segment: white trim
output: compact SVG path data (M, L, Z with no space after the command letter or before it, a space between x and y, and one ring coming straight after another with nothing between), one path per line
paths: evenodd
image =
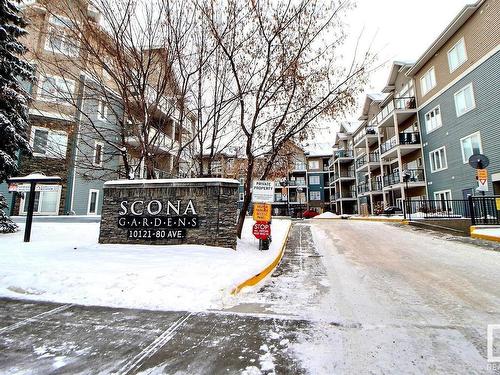
M428 99L418 106L417 110L419 111L437 98L441 95L448 90L460 80L477 68L498 52L500 51L500 44L499 44L494 48L487 54L482 57L482 58L472 65L462 73L432 96ZM422 98L425 95L421 95Z
M448 63L450 74L454 72L456 70L466 62L468 61L468 56L465 44L465 40L463 36L448 50L447 55ZM450 52L457 47L460 42L461 44L462 42L465 55L465 60L461 61L453 70L450 63Z
M88 200L87 211L87 215L96 215L98 210L98 206L99 198L100 191L97 189L89 189ZM92 193L96 193L95 212L90 212L91 200Z
M484 152L483 151L482 142L480 131L478 131L471 134L460 139L460 145L462 156L463 164L467 164L469 160L465 160L465 156L463 146L463 140L464 140L471 137L476 135L476 133L479 137L479 143L480 153Z
M476 104L475 100L474 89L472 82L469 83L456 92L454 94L454 103L457 117L460 117L465 114L476 108ZM462 92L469 88L470 87L472 98L472 107L468 108L463 112L459 114L456 99L457 95Z
M104 143L101 141L94 141L94 149L92 161L92 165L98 167L102 167L103 165L104 147ZM97 145L99 145L101 146L100 157L100 163L95 163L95 161L97 153Z
M434 173L448 169L447 158L446 150L446 146L443 146L429 152L429 158L431 173ZM434 169L434 165L433 161L432 154L436 154L440 155L440 150L444 150L444 158L439 157L441 163L441 168L437 169Z

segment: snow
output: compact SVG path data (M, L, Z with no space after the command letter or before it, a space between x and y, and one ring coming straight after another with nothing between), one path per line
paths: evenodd
M60 182L61 178L58 176L47 176L43 174L39 173L32 173L28 175L20 177L14 177L8 180L16 182L36 180L38 182L43 182L44 180L48 180L52 182L54 182L54 180L59 180Z
M340 218L342 217L331 212L325 212L321 214L314 217L313 219L325 219L336 218Z
M487 235L487 236L498 237L500 240L500 227L494 227L492 228L478 228L474 229L474 234Z
M58 119L68 121L74 121L74 118L70 116L57 112L52 112L42 111L38 109L34 108L30 108L29 110L29 114L48 118Z
M124 180L118 180L106 181L103 186L118 185L143 184L152 184L175 183L223 183L238 184L239 186L239 181L235 179L219 178L183 178L179 179L146 179Z
M99 223L34 222L30 244L22 242L23 232L0 235L0 296L67 303L164 310L202 311L227 307L234 303L235 298L230 295L233 288L261 271L273 261L278 255L290 224L289 220L273 220L273 241L268 251L258 251L258 242L251 234L252 220L246 219L243 238L238 240L237 251L225 248L191 245L154 246L138 245L105 245L97 243ZM19 224L22 230L25 224Z

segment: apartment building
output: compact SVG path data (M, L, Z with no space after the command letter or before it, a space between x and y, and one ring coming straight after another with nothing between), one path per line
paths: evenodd
M329 163L330 175L329 182L330 188L330 200L333 208L337 214L353 214L358 212L356 185L355 160L354 155L354 140L351 128L351 124L343 123L336 134L333 149L333 153Z
M430 199L460 199L476 194L475 170L468 165L469 156L479 153L484 154L490 159L489 172L489 194L500 194L500 110L500 2L496 0L480 0L473 4L466 6L453 20L406 73L416 81L415 89L418 104L427 180L427 186Z
M329 161L333 154L326 154L311 152L306 154L307 166L307 180L309 197L308 195L308 208L321 213L325 211L331 211L332 207L330 202L331 188L329 183L330 177Z
M115 93L111 80L107 79L102 68L93 66L89 67L93 72L101 68L103 82L110 83L106 98L98 91L95 80L79 68L83 64L77 64L85 53L69 37L70 20L56 14L66 2L28 1L22 11L29 22L28 30L29 35L23 42L29 48L26 58L36 66L36 78L34 83L25 83L25 89L31 94L29 130L30 143L33 149L33 157L20 156L20 175L36 172L62 177L62 184L53 186L51 191L36 192L35 213L39 215L62 215L66 214L95 215L101 212L103 182L110 179L125 178L121 150L111 146L121 134L123 122L122 99ZM155 141L155 166L158 177L168 177L175 148L171 148L187 129L181 129L172 118L166 125L152 130ZM135 132L131 130L124 142L135 177L145 177L145 167L138 157L138 144ZM27 195L16 193L7 194L7 184L1 184L0 189L7 197L11 215L26 214ZM100 16L96 9L83 0L77 4L87 11L80 14L98 27Z

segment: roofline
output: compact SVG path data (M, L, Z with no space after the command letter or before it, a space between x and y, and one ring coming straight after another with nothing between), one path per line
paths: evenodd
M416 74L452 36L479 8L486 0L479 0L475 3L466 5L443 31L431 45L407 72L408 77Z

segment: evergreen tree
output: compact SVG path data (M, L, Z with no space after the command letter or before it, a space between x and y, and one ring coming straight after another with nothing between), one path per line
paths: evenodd
M33 67L28 63L21 60L20 56L26 52L26 48L17 39L26 34L25 28L27 24L23 18L17 5L8 0L0 0L0 183L10 176L16 174L18 169L17 159L20 151L31 155L31 150L27 137L28 104L29 94L21 87L20 80L32 81L33 77ZM17 227L6 215L3 210L6 206L5 198L0 193L0 233L16 231Z

